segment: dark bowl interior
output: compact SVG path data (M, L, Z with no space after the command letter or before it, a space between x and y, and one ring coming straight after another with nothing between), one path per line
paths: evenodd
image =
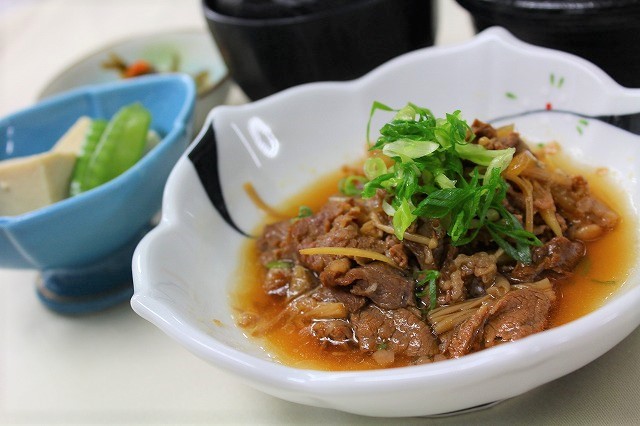
M537 45L565 51L578 55L596 64L620 84L627 87L640 87L640 1L636 0L505 0L457 0L471 15L475 28L478 32L495 25L504 27L521 40Z
M412 50L433 45L435 34L435 2L431 0L353 0L339 4L334 0L335 7L327 8L328 2L320 10L306 9L294 16L274 17L269 14L264 18L231 16L220 12L218 0L203 0L202 4L205 17L212 35L218 45L233 78L251 99L256 100L292 86L315 81L342 81L357 78L392 58Z

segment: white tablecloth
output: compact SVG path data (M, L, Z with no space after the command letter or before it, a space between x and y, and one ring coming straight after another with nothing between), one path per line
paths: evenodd
M279 400L256 391L192 355L134 313L127 304L98 314L81 317L66 317L49 312L37 299L34 290L35 272L0 269L0 424L176 424L554 424L640 424L640 361L640 329L606 355L574 373L489 409L469 414L441 419L373 419L299 405ZM0 0L0 117L31 104L50 79L76 60L106 44L135 35L186 28L205 28L198 0ZM453 0L439 0L440 17L437 44L452 44L468 39L473 33L469 17ZM242 102L238 89L232 91L228 102Z

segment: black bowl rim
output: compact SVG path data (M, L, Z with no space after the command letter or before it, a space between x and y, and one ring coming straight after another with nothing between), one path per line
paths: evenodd
M640 15L640 2L636 0L601 0L597 1L571 0L550 1L546 0L456 0L460 5L472 13L499 15L520 16L524 18L541 18L560 17L569 19L573 17L582 19L586 16L592 17L605 17L600 14L606 13L608 18L614 17L629 19Z
M377 5L383 3L397 3L399 0L362 0L336 8L323 10L318 12L279 18L244 18L221 14L211 9L208 5L206 0L202 0L201 3L205 18L209 21L219 24L249 27L271 27L292 25L308 23L318 21L339 15L348 15L363 8ZM429 1L429 5L432 6L434 0L422 0Z

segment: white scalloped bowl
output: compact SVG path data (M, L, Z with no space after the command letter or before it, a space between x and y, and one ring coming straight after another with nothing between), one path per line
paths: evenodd
M635 267L624 286L598 310L560 327L456 359L419 366L360 372L337 372L297 369L278 363L254 341L248 340L234 322L229 300L244 238L231 224L243 231L251 231L262 218L240 187L249 180L270 205L277 204L307 187L326 173L361 158L371 103L376 100L399 108L409 101L431 108L437 116L460 108L466 119L487 119L516 114L511 120L523 135L537 141L556 140L580 162L608 168L627 195L634 214L640 199L637 171L640 167L640 137L593 118L578 132L579 115L555 113L518 114L533 110L544 110L546 106L591 115L623 115L640 111L640 91L622 88L592 64L571 55L523 44L501 28L491 28L466 43L452 47L429 48L396 58L360 79L344 83L316 83L293 88L249 105L214 108L196 141L175 167L165 189L162 223L138 245L133 264L135 294L132 299L132 308L191 352L261 391L290 401L366 415L396 417L440 414L466 410L515 396L583 367L612 348L640 324L640 287Z

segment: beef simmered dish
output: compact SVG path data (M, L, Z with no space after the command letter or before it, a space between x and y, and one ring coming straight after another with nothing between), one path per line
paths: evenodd
M337 192L318 208L300 207L298 216L268 224L255 244L260 295L239 307L238 323L253 336L264 338L274 347L287 347L287 357L305 366L317 356L336 359L325 368L360 369L413 365L454 358L540 332L553 325L552 316L562 308L563 289L578 274L591 245L615 233L622 216L593 194L585 176L566 173L550 161L544 150L530 148L510 125L497 129L476 119L470 126L456 112L437 119L429 110L409 104L383 126L362 169L342 178ZM373 110L392 111L386 106L375 104Z

